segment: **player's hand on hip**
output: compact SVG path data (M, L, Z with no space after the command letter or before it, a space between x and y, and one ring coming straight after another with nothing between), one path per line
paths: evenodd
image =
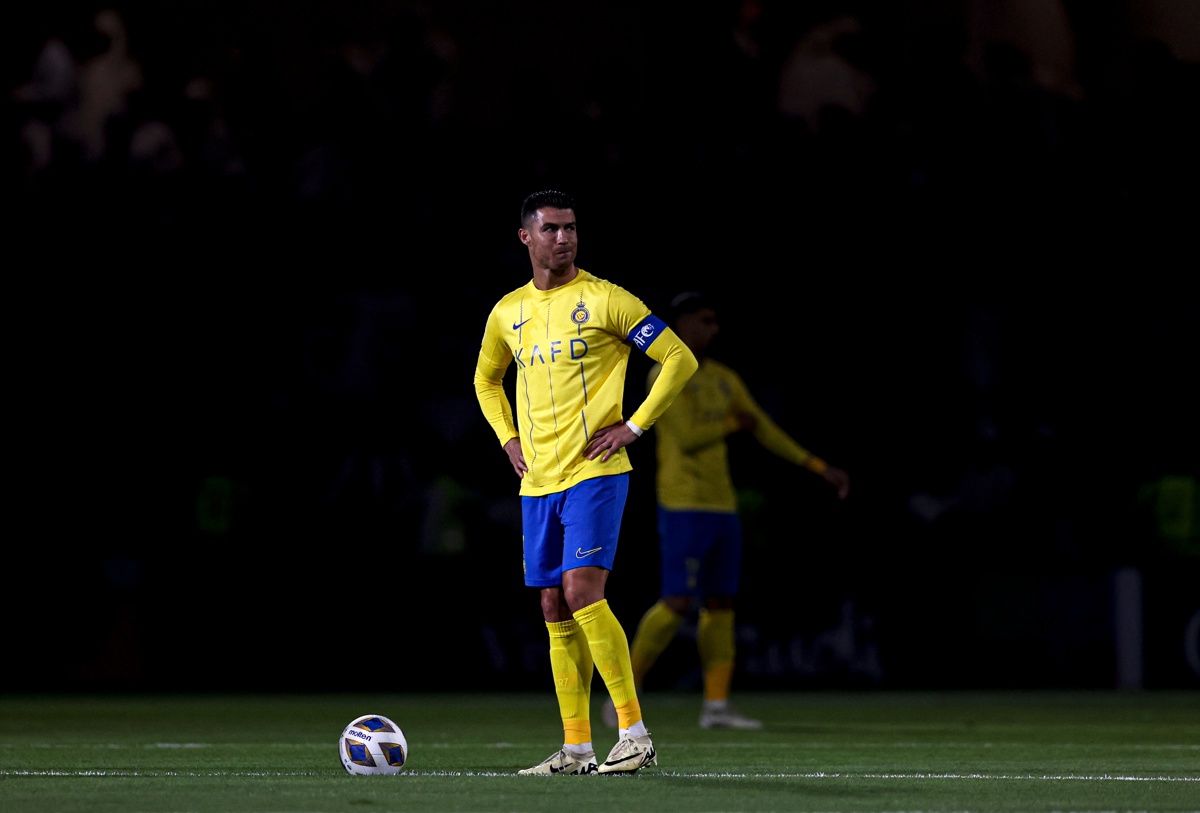
M623 422L622 422L601 428L595 433L585 449L584 454L587 459L592 460L601 455L601 461L605 462L621 448L630 444L639 437Z
M518 477L523 478L528 469L521 446L519 438L511 438L503 447Z

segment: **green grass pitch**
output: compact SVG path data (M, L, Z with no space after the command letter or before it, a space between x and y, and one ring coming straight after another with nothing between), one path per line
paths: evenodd
M671 692L644 694L643 708L660 757L659 765L632 776L518 777L515 771L537 763L560 745L562 736L552 691L532 694L108 695L0 695L0 809L6 813L149 813L167 813L469 811L672 813L676 811L792 811L799 813L978 811L1109 813L1120 811L1200 811L1200 696L1193 692L768 692L739 694L735 699L742 710L767 721L762 731L708 731L698 728L698 696ZM337 739L346 723L365 713L385 714L403 727L411 748L406 768L397 776L349 776L338 763ZM596 696L593 735L601 759L616 737L601 721Z

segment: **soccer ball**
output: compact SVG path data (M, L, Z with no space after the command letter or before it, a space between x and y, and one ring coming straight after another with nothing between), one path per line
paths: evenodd
M376 714L369 714L357 718L346 726L339 740L339 752L342 765L348 773L362 775L391 775L399 773L408 760L408 746L406 738L399 726L387 717Z

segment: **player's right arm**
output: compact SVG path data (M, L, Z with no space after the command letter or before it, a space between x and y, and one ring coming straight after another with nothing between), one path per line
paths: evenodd
M511 350L503 340L503 334L497 326L494 310L488 319L478 356L474 379L474 388L483 415L495 433L502 447L507 447L508 442L519 438L510 403L504 389L504 377L513 360Z

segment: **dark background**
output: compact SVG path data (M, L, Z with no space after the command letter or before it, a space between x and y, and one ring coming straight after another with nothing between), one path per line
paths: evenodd
M1200 126L1200 16L1171 1L701 3L676 14L625 1L552 7L530 2L192 2L45 2L8 10L4 34L9 458L3 585L7 629L1 690L457 689L549 687L544 632L534 593L521 585L518 486L473 397L473 364L487 310L530 275L516 232L520 200L537 188L565 188L579 197L580 265L662 308L678 289L703 287L722 301L719 356L740 371L762 404L799 442L852 474L852 497L839 504L820 480L733 439L747 538L737 688L1200 687L1200 538L1196 259ZM629 631L657 593L652 445L630 448L636 472L609 599ZM689 626L650 678L650 688L698 686ZM632 359L626 400L640 399L648 361Z

